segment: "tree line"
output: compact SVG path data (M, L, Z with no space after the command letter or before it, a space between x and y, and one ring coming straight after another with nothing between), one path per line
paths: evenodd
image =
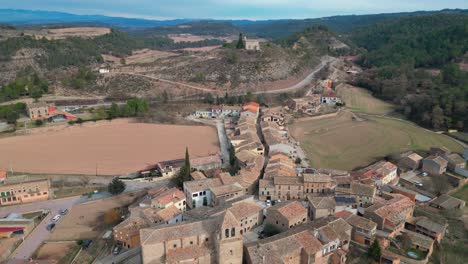
M45 80L40 77L37 73L30 68L26 68L18 73L16 79L7 84L0 89L0 102L3 102L17 99L23 96L29 96L35 99L41 98L43 94L48 92L49 88L49 83Z

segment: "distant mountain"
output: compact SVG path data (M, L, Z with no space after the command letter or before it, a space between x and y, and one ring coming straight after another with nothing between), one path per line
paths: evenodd
M404 13L396 13L365 15L348 15L309 19L254 20L230 20L196 19L153 20L133 18L112 17L100 15L78 15L60 12L32 10L4 9L0 9L0 24L9 24L20 27L33 27L46 26L50 27L63 26L105 26L117 28L126 31L136 31L137 34L147 33L152 34L175 34L182 33L203 34L220 35L233 34L240 31L249 36L260 37L270 39L281 39L316 25L324 25L334 32L343 33L347 33L357 28L373 25L386 20L409 16L425 14L448 13L468 13L468 10L455 9L451 10L431 11L423 11ZM192 25L190 27L175 27L184 24Z
M6 9L0 9L0 23L22 26L29 25L60 24L78 24L82 23L88 25L96 24L97 25L106 25L111 27L128 28L143 28L176 25L193 21L194 19L155 20L132 18L113 17L98 15L78 15L67 13L50 11L30 10Z

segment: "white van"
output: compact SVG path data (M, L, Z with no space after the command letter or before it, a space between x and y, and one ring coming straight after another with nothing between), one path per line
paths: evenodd
M50 220L53 222L58 222L61 217L61 215L56 215Z

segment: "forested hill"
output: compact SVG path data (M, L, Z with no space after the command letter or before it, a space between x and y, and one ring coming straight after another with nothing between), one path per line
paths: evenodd
M468 50L468 14L432 14L407 17L392 21L388 21L355 31L352 40L359 46L366 49L367 53L362 56L358 63L369 69L357 79L357 84L372 90L376 96L392 101L402 106L402 110L406 116L424 126L436 128L468 128L468 73L461 70L459 64Z

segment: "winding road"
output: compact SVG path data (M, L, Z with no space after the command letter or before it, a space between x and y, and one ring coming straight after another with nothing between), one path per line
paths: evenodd
M302 88L309 84L314 80L316 75L325 67L330 64L336 62L338 59L334 57L326 56L321 58L321 63L315 67L315 69L301 81L294 85L283 88L273 90L252 92L255 94L269 94L282 93L294 91ZM134 76L144 77L155 80L161 82L167 83L180 86L187 88L205 92L216 92L216 90L211 89L192 85L184 83L172 81L140 73L122 72L116 71L107 74L122 74Z

